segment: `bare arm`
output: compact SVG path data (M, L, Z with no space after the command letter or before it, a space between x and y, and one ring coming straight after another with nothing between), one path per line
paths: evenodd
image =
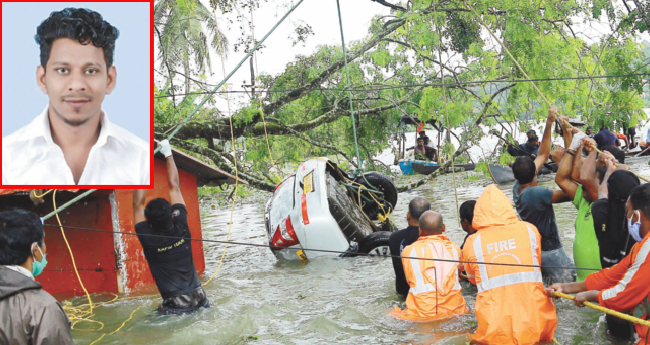
M596 176L596 151L592 150L589 154L585 162L582 166L580 170L580 179L584 190L590 194L592 200L598 200L599 192L598 194L599 186Z
M571 174L571 179L574 181L581 183L581 178L580 176L581 168L583 164L585 159L582 156L583 148L581 145L576 151Z
M133 189L133 200L134 220L135 224L139 223L146 220L144 212L145 208L146 190L140 189Z
M569 194L566 193L562 190L553 190L552 198L551 199L551 203L560 203L572 201L572 199Z
M170 192L170 201L172 205L177 204L181 204L185 205L181 192L180 188L179 177L178 171L173 158L173 155L168 156L166 159L167 173Z
M555 181L565 194L572 200L574 199L578 186L575 182L571 180L570 176L573 165L574 157L570 152L566 152L561 161L556 174Z
M550 154L551 144L551 129L555 120L558 109L553 106L549 110L549 114L543 136L542 143L537 156L534 161L537 172L547 160Z
M602 182L598 191L598 195L599 199L606 198L608 198L608 189L607 182L612 173L617 170L616 167L611 160L607 162L607 170Z

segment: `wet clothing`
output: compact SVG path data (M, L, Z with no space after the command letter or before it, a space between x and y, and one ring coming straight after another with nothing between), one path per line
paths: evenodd
M574 269L551 268L554 267L568 267L575 268L575 266L564 250L560 241L558 229L553 207L551 202L553 191L549 188L537 186L529 187L525 188L520 194L519 191L520 184L516 179L513 189L513 199L515 203L517 211L523 221L533 224L537 229L541 236L542 264L542 272L545 283L565 283L574 281L576 273Z
M631 252L617 264L611 267L589 275L586 280L587 290L600 290L598 297L598 303L603 307L622 312L632 311L633 316L648 320L650 313L648 302L650 296L650 286L647 279L650 274L650 244L649 237L647 234L642 241L634 245ZM636 344L647 344L648 340L646 337L650 328L637 324L633 324L641 340Z
M461 293L462 288L459 282L459 271L463 271L463 264L454 261L463 261L461 250L455 243L451 242L447 236L441 235L420 236L416 242L404 248L402 260L406 277L410 287L406 302L406 309L402 310L397 307L391 311L391 315L404 320L419 321L430 321L445 318L459 314L468 314L469 310ZM413 257L431 259L442 259L451 261L440 261L413 259Z
M541 260L542 258L542 275L544 284L549 285L556 283L570 283L576 281L576 275L575 264L568 256L563 247L549 251L542 251Z
M471 336L472 341L489 344L535 344L542 341L551 341L557 325L557 321L554 303L545 294L541 271L538 267L513 266L480 264L479 262L532 265L541 265L541 237L535 226L527 222L519 221L506 195L494 185L489 185L478 199L474 210L473 227L479 231L475 234L469 237L463 251L463 258L471 263L465 264L470 282L477 285L478 292L475 307L478 326L476 333Z
M631 248L635 242L629 234L627 227L627 213L625 205L632 189L640 184L639 178L629 171L623 170L616 170L609 178L607 182L608 186L608 198L595 201L592 206L592 214L594 222L594 227L598 242L601 259L601 264L603 268L611 267L616 264L629 253Z
M602 150L602 147L609 146L614 146L618 141L618 140L615 134L611 132L607 129L603 129L595 135L594 136L593 138L596 142L599 150Z
M396 277L395 286L397 293L403 296L407 295L410 288L405 276L402 261L399 257L403 249L416 241L419 237L419 227L415 226L408 226L407 228L393 232L389 238L389 245L390 253L392 256L392 262Z
M573 256L576 267L587 268L601 269L600 252L596 235L594 229L594 224L592 216L591 209L593 203L589 203L583 196L583 187L579 186L576 192L573 202L574 206L578 209L578 214L575 223L575 237L573 251ZM584 281L589 274L595 272L588 270L577 270L577 281Z
M203 307L208 308L210 304L207 298L204 290L201 287L194 291L186 294L170 297L164 300L162 304L158 309L159 312L167 314L181 314L193 312Z
M70 332L70 322L60 304L48 293L42 290L42 285L34 280L30 272L25 269L20 270L17 266L0 266L0 344L23 345L43 345L47 344L58 345L72 345L73 341Z
M539 145L535 146L529 145L528 143L524 143L517 146L511 145L513 144L508 144L507 152L512 156L517 157L517 156L528 155L538 155L539 147Z
M517 211L522 220L533 224L538 230L542 237L541 246L542 251L548 251L557 249L563 246L560 241L556 219L551 201L553 191L549 188L537 186L528 187L519 193L520 182L516 180L513 189L513 200L516 206Z
M598 200L593 203L592 210L595 231L598 241L601 264L601 268L606 268L611 267L619 262L631 249L635 242L629 234L627 227L627 222L621 222L621 225L617 227L607 227L608 213L608 199L604 198Z
M202 289L192 258L191 235L187 221L187 211L184 204L173 204L172 208L173 222L168 229L153 229L146 220L135 225L135 230L143 247L143 251L148 263L153 277L163 299L163 304L174 297L195 293L197 289ZM184 304L187 308L192 309L204 305L206 301L187 296L187 301L192 302ZM183 239L148 236L149 234L181 237Z

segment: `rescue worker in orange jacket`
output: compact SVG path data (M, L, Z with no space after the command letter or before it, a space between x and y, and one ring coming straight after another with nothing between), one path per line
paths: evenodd
M466 262L465 269L471 283L476 284L478 292L475 307L478 329L471 337L474 342L493 344L533 344L543 341L552 341L557 323L555 308L551 300L545 294L540 267L525 267L516 265L530 265L539 266L541 257L541 236L534 225L519 220L507 196L494 185L489 185L476 202L472 226L478 231L468 238L463 250L463 256ZM483 263L511 264L514 266L487 264Z
M607 308L626 313L630 310L632 315L645 320L650 319L650 285L647 280L650 275L650 241L648 240L650 231L650 184L647 183L634 188L626 203L628 231L637 242L632 248L630 254L623 258L618 264L589 275L585 281L566 284L554 284L547 289L547 293L551 295L553 291L572 294L577 293L573 302L581 308L585 301L593 301ZM636 323L634 325L640 340L637 345L647 345L650 332L650 328Z
M419 219L419 226L420 236L416 242L404 248L402 252L404 270L410 289L406 301L407 308L402 310L397 307L391 311L391 315L404 320L421 321L431 321L450 317L457 314L465 314L469 312L461 292L461 287L459 283L459 272L463 270L463 266L457 261L463 261L460 248L446 236L442 234L445 230L442 214L432 211L425 211ZM441 259L446 261L435 261L431 259Z

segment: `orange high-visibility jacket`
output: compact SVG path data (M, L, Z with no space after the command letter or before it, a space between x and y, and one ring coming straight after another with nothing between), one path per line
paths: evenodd
M470 281L477 286L478 292L475 309L479 329L471 337L473 341L490 344L534 344L539 342L552 340L557 323L555 308L552 300L545 295L540 267L526 267L483 264L479 262L539 266L541 262L541 237L536 227L527 222L519 221L510 201L504 193L494 185L489 185L476 202L472 226L478 231L467 239L463 252L463 257L470 262L464 265Z
M642 241L635 244L629 254L617 264L611 267L589 275L585 282L588 290L601 290L598 296L598 301L601 306L622 312L632 310L634 315L643 319L649 319L647 307L644 302L650 300L650 255L649 257L650 247L649 234ZM649 328L635 323L635 328L641 340L636 344L647 344Z
M449 317L455 314L465 314L469 312L462 294L458 274L464 267L456 261L462 261L461 249L445 235L431 235L429 236L422 236L414 243L404 248L402 252L402 259L405 275L410 288L406 301L407 309L401 310L396 307L390 314L396 317L405 320L420 321L429 321ZM412 259L416 257L421 258L450 260L448 261L440 261Z

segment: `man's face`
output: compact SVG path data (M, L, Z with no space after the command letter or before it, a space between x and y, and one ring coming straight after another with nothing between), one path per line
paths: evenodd
M592 130L591 128L587 128L585 132L587 135L591 135L592 134Z
M45 70L41 65L37 69L37 81L42 91L48 94L50 101L49 111L69 125L74 126L79 126L101 113L101 105L105 95L110 93L114 88L116 81L116 71L114 65L107 69L103 49L90 44L82 45L78 41L66 38L61 38L54 41L51 47L50 56Z
M533 141L529 142L529 145L532 147L536 147L540 144L539 143L538 141Z
M420 138L417 142L418 146L422 146L424 145L424 141L421 139Z

